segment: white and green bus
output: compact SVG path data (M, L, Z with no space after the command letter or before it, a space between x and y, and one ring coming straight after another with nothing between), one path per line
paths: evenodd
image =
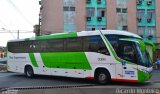
M28 77L32 77L36 74L41 75L45 75L62 76L67 77L82 78L95 79L98 83L102 84L106 84L111 81L134 82L143 82L149 80L151 77L151 73L152 69L151 60L149 54L146 49L145 41L142 41L141 37L135 34L128 32L124 31L110 30L104 30L98 31L84 31L80 32L62 33L40 36L33 38L28 38L23 40L19 40L9 41L7 45L8 49L8 64L7 62L8 71L24 73Z

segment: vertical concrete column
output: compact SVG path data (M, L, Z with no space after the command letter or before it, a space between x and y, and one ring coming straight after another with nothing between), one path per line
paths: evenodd
M63 24L64 20L63 19L63 0L43 0L42 8L43 7L41 14L42 12L42 24L41 28L42 30L42 34L53 33L57 33L64 32L63 28Z
M137 35L137 14L136 16L137 12L136 14L137 10L136 5L136 0L128 0L128 31L133 32L131 33L136 33Z
M156 8L155 7L156 15L156 31L157 43L160 43L160 0L155 0Z
M106 13L107 18L106 16L107 20L107 29L114 29L112 30L116 29L117 18L116 14L117 16L116 9L116 5L117 7L116 0L106 0L107 4Z
M76 20L77 32L83 31L86 30L86 0L77 0L76 5Z

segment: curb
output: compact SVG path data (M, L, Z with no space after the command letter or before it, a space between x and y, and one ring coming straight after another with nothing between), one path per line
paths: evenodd
M154 83L160 83L160 80L157 80L153 81L147 81L145 82Z
M23 90L36 89L51 89L64 88L71 88L82 87L95 86L95 84L83 84L81 85L69 85L55 86L41 86L27 87L15 87L11 88L13 87L9 88L0 88L0 92L1 92L9 90Z

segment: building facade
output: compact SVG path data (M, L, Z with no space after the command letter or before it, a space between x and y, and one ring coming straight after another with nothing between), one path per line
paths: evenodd
M150 41L156 43L160 43L160 0L41 0L40 3L41 6L40 11L40 15L41 35L49 34L53 33L70 32L77 32L87 30L87 31L96 30L110 29L119 30L124 30L135 33L139 35L146 41Z

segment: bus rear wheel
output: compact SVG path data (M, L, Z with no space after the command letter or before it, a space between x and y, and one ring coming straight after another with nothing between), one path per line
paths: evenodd
M25 73L26 77L31 78L33 78L34 74L33 68L30 66L26 66L25 69Z
M102 85L107 84L111 81L111 78L109 74L106 70L98 70L95 75L95 78L98 83Z

